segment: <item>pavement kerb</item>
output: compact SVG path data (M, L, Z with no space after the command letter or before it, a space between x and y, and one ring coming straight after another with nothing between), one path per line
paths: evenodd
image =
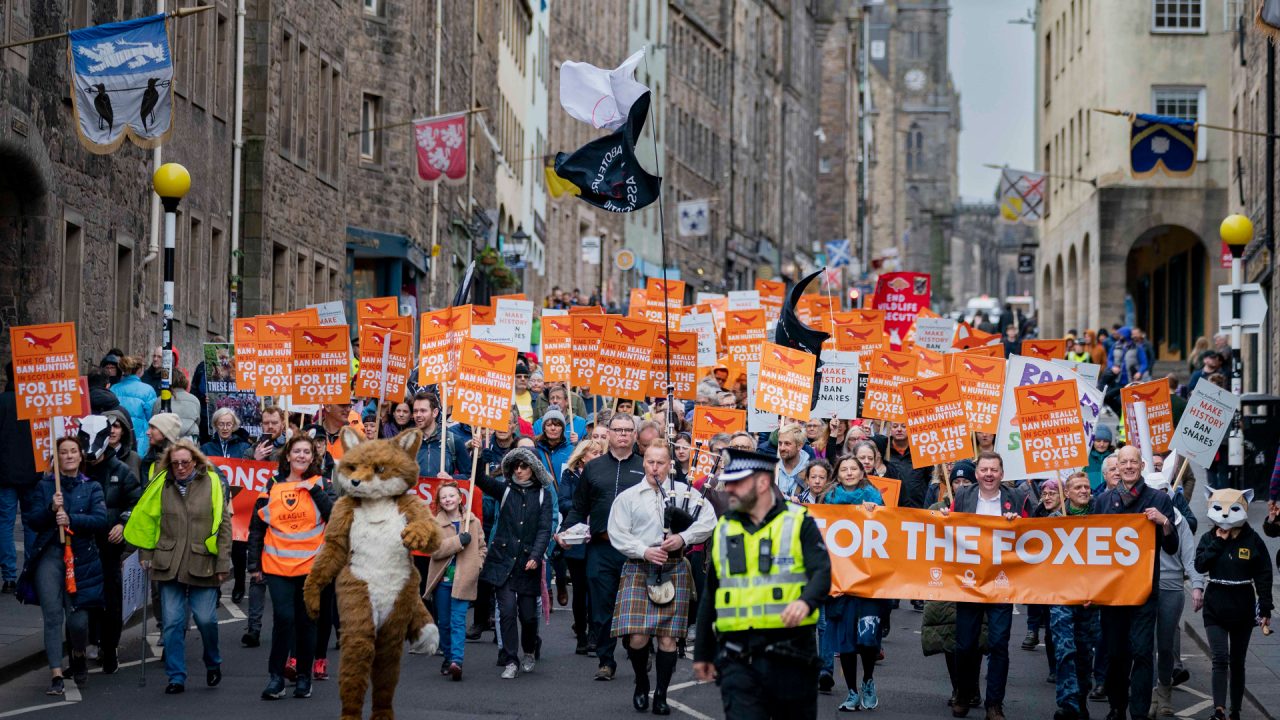
M4 684L16 679L45 665L43 633L35 633L9 645L0 656L0 684ZM122 629L122 632L141 624L141 615L136 613Z

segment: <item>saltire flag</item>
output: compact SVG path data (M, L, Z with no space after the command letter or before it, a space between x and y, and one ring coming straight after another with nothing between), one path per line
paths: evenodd
M1193 174L1196 166L1197 144L1197 125L1196 121L1173 117L1135 113L1130 113L1131 128L1130 152L1132 177L1139 179L1149 177L1160 171L1171 177L1185 177Z
M707 236L709 228L709 202L706 198L678 203L678 228L680 237Z
M1280 38L1280 0L1264 0L1260 7L1256 16L1256 23L1260 29L1274 40Z
M1046 199L1045 195L1044 174L1006 168L1001 171L998 194L1000 217L1007 222L1019 222L1030 225L1039 222L1044 214Z
M627 58L617 69L605 70L584 62L568 61L563 63L560 72L560 103L569 115L598 129L616 130L627 124L631 108L643 96L649 92L649 88L634 79L635 69L645 55L644 49Z
M635 144L643 128L649 108L651 95L647 92L631 106L627 123L609 135L593 140L571 154L558 153L555 162L555 174L574 185L581 191L580 198L589 204L611 212L632 212L650 205L657 199L662 179L645 171L635 156Z
M837 268L850 265L852 259L851 250L851 244L849 238L826 241L825 245L828 267Z
M420 179L429 183L435 183L443 180L446 184L455 185L465 181L467 173L467 112L457 112L413 121L418 173Z
M827 269L822 268L805 277L793 286L785 303L775 330L774 343L786 347L804 351L815 356L814 382L812 388L810 409L816 406L821 385L821 369L823 365L821 358L822 344L831 337L828 333L805 325L798 316L796 309L807 285Z
M166 141L172 128L172 90L173 68L164 13L152 16L69 31L70 44L68 52L72 78L71 96L77 119L77 133L82 144L92 154L108 154L118 149L126 137L141 148L156 148Z

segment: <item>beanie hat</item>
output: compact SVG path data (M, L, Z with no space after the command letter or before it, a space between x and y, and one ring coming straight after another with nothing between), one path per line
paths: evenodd
M971 481L975 481L976 471L975 465L970 461L962 460L957 462L953 465L949 474L949 480L954 481L958 479L965 479Z
M549 422L558 422L563 426L566 424L565 417L561 411L556 407L551 407L543 414L542 419L544 425Z
M104 367L108 365L115 365L118 369L120 362L120 357L114 354L109 353L103 357L100 363L100 367Z
M181 438L181 421L178 415L173 413L158 413L151 418L148 425L156 429L171 443L177 443Z
M1099 425L1095 427L1094 436L1094 440L1104 440L1108 442L1114 442L1114 436L1109 426Z
M1051 490L1060 492L1060 485L1056 479L1050 479L1045 481L1041 487L1041 492L1049 491Z

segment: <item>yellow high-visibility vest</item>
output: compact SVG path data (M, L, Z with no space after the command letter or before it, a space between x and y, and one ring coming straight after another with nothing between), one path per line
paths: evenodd
M726 515L719 520L716 528L713 561L718 583L714 599L717 616L715 627L721 633L749 630L785 628L780 615L790 603L800 598L807 581L801 543L801 525L807 513L803 507L788 502L786 509L754 533L749 533L739 521ZM728 540L736 536L742 536L746 559L746 573L729 574ZM768 573L760 572L760 543L767 539L771 542L772 565ZM819 611L815 608L799 625L816 625Z

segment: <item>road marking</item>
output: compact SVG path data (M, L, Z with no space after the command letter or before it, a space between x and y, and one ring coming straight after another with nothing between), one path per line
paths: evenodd
M696 680L671 685L668 689L668 693L679 690L699 685L706 684Z
M715 720L713 718L696 710L674 700L668 699L668 705L672 708L688 715L698 720Z
M1204 693L1186 685L1181 685L1174 688L1176 690L1187 693L1195 697L1202 699L1211 698L1208 694Z
M64 698L62 701L25 707L3 712L0 712L0 718L14 717L41 710L68 706L80 703L82 699L81 693L74 683L72 682L66 684Z
M232 602L227 597L223 597L219 600L222 606L232 618L241 620L246 619L246 615L236 604Z
M1177 713L1177 717L1188 718L1192 718L1213 705L1212 699L1208 699L1187 708Z

